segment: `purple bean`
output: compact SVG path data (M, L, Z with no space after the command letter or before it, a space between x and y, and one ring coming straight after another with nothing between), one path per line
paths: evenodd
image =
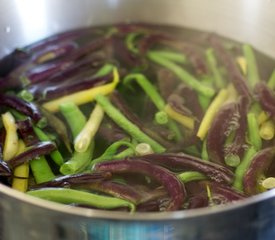
M94 39L90 42L89 42L85 45L79 48L74 50L71 54L66 57L66 60L69 61L74 61L78 60L83 57L89 55L99 49L103 47L110 42L110 39L105 37L100 37L96 39Z
M143 55L146 54L148 50L152 47L157 44L162 43L166 41L172 40L172 38L170 36L163 33L159 33L155 32L144 36L138 43L139 52Z
M40 111L36 105L32 103L28 102L25 101L15 96L13 96L5 94L0 94L0 105L3 105L12 108L25 115L30 117L30 118L36 122L37 122L42 119L42 115Z
M265 82L260 82L258 83L257 83L254 89L255 94L256 92L256 97L257 97L263 109L264 110L269 114L274 117L275 115L275 96L272 90L268 88L268 87Z
M160 211L160 202L157 198L157 200L152 200L144 203L138 204L136 208L137 212L156 212Z
M42 156L50 153L56 149L56 145L51 142L41 142L32 146L24 152L18 155L11 159L7 162L9 167L12 169L26 162L28 162L40 156Z
M40 83L46 80L56 73L60 73L60 71L65 71L65 70L73 65L73 62L69 62L65 61L66 62L60 61L56 63L54 62L36 66L33 68L29 70L24 74L23 78L26 78L26 81L29 81L31 85L33 84Z
M10 177L12 174L12 172L10 168L6 162L4 161L2 160L4 159L0 159L0 176L3 177Z
M6 76L15 69L26 62L30 60L31 55L26 52L26 51L19 49L15 49L12 53L6 56L0 60L0 77L4 77ZM1 83L0 85L1 87Z
M102 65L103 59L99 56L95 56L95 57L83 60L76 63L72 62L64 62L60 64L61 68L62 68L62 64L66 65L67 64L70 66L66 69L55 69L60 71L47 77L41 72L41 79L39 79L40 83L31 85L28 87L28 91L32 93L35 97L35 99L40 100L45 99L44 92L46 88L51 89L56 89L66 85L73 84L77 84L80 77L85 80L82 81L86 81L90 82L86 75L93 75L98 67ZM81 88L80 83L79 88L80 90ZM46 72L45 75L49 75ZM70 87L74 89L74 86Z
M214 195L219 195L223 196L224 200L225 198L227 202L238 201L236 200L241 200L247 197L247 196L242 193L235 190L231 187L225 185L212 182L207 184L209 185L209 186Z
M188 209L193 209L207 207L209 203L208 202L208 198L206 194L198 194L194 196L193 196L188 199Z
M138 205L137 206L137 211L140 212L148 212L165 211L165 209L167 209L169 202L169 198L165 196L166 197L157 198L159 199L152 200L142 203Z
M137 159L146 161L151 163L163 166L169 169L172 169L178 171L198 171L204 174L214 181L219 183L230 184L232 183L234 175L230 170L224 167L214 163L204 161L200 159L193 156L181 153L176 153L174 154L171 153L167 154L154 154L146 155L141 157L131 158L131 160L136 161Z
M198 75L204 75L208 74L208 70L207 65L204 59L201 55L197 50L197 49L192 46L193 45L187 44L189 45L184 45L182 49L183 52L187 57L191 63L195 70Z
M127 48L123 39L117 36L115 36L111 39L112 43L112 46L113 50L114 58L119 60L123 66L131 67L135 67L142 66L143 64L141 58L130 52Z
M38 143L39 141L39 140L36 135L33 129L33 124L30 118L26 118L25 120L17 121L17 127L20 134L23 139L23 140L26 145L26 146L30 146Z
M161 95L164 99L168 99L168 97L172 94L174 90L177 86L178 85L178 81L174 74L170 71L168 69L156 67L157 77L158 88Z
M142 201L141 200L143 196L142 197L142 192L137 191L134 187L129 185L115 182L111 181L102 181L104 182L94 183L89 183L82 186L85 189L89 189L102 192L119 198L128 200L136 204L137 204Z
M237 124L231 120L238 109L237 108L236 103L229 103L221 108L219 112L217 114L208 132L207 139L207 150L209 157L210 161L214 162L218 164L225 165L224 158L224 145L227 137L231 132L235 126Z
M32 60L35 64L39 64L54 60L55 59L56 59L69 54L74 50L78 48L78 45L74 42L64 42L66 43L61 43L58 45L52 45L46 48L34 55Z
M167 196L167 193L163 190L165 189L158 189L152 190L147 188L143 186L138 186L134 185L124 184L112 181L105 181L101 182L94 182L90 184L89 183L81 186L82 187L86 189L88 188L89 189L99 191L116 197L128 200L135 203L136 204L140 204L140 203L149 201L165 196Z
M159 166L154 165L144 161L136 160L135 161L129 160L122 160L118 161L115 161L102 163L95 165L95 170L100 171L109 171L113 173L137 173L146 175L156 180L162 184L168 193L170 197L170 202L166 210L170 211L180 209L186 196L184 185L181 183L173 173Z
M242 193L235 190L231 187L226 185L214 182L206 181L196 181L198 182L194 182L191 184L186 184L187 191L190 197L188 200L188 207L189 209L194 208L207 207L211 203L207 192L207 186L209 187L211 194L211 196L212 204L217 205L223 204L236 201L241 200L247 197L247 196Z
M76 61L66 61L67 63L72 62L72 64L67 68L63 70L63 69L58 73L47 79L47 83L54 83L58 82L58 83L66 81L67 79L71 79L76 76L77 76L82 73L90 72L90 70L95 71L104 64L105 58L104 54L99 53L95 53L83 58Z
M203 113L199 103L198 100L196 93L190 88L184 85L185 84L180 84L176 90L169 96L168 101L169 105L177 112L183 115L192 117L195 116L199 119L201 119L203 115Z
M275 156L275 149L274 147L271 147L261 150L254 156L246 173L243 180L244 192L249 195L253 195L258 193L259 192L258 187L258 183L261 177L263 177L265 173L268 169L273 161Z
M248 87L247 82L241 73L234 60L224 48L217 38L216 36L211 36L209 40L217 54L220 60L221 60L225 67L229 75L234 86L240 95L250 99L251 95L251 94Z
M97 183L107 179L111 178L111 173L109 172L97 172L95 173L84 173L72 175L69 175L58 177L48 182L43 183L31 186L32 189L37 189L47 187L67 187L78 186L84 184L91 184L95 182Z
M91 76L93 77L87 77L83 79L78 79L78 81L76 81L70 84L68 83L63 84L52 87L46 87L43 91L43 98L45 98L48 100L54 99L60 97L76 92L84 90L98 86L111 82L113 76L109 74L109 75L101 77L97 77Z
M250 105L250 101L251 100L246 97L241 97L237 105L238 111L238 116L237 128L235 132L235 136L233 142L227 145L225 149L225 154L228 155L233 154L231 155L236 155L242 158L246 145L245 139L246 135L247 123L247 116L249 109Z

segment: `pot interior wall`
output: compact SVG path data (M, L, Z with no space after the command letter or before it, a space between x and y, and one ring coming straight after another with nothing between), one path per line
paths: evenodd
M25 45L58 32L83 26L106 24L118 22L132 21L136 21L192 27L198 29L215 32L228 37L241 41L249 42L264 53L275 57L275 47L274 43L275 35L275 19L273 15L275 7L275 2L268 0L241 0L237 1L225 0L155 0L97 0L93 1L83 0L76 1L58 0L26 0L22 1L14 0L1 0L0 5L0 57L10 52L13 48Z

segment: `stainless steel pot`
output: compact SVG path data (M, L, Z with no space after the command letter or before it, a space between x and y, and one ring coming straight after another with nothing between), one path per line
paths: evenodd
M103 240L107 239L120 240L183 239L188 240L207 239L211 240L218 239L259 239L264 240L275 239L275 190L271 191L231 205L209 209L164 213L132 214L74 208L28 197L0 184L0 238L6 240L17 239L24 240L37 239L41 240L48 239L96 239ZM271 0L241 0L237 1L223 0L91 0L0 0L0 57L8 53L17 46L23 46L37 40L55 33L82 26L95 25L118 22L135 21L182 26L186 26L198 29L217 32L225 36L241 41L249 42L266 54L275 57L275 2Z

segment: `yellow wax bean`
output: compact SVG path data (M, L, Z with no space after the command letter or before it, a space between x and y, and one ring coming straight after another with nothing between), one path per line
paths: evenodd
M85 152L89 146L97 131L100 125L102 120L103 120L104 112L102 108L99 104L97 104L91 114L90 117L86 123L84 127L81 131L76 137L74 143L74 147L77 152Z
M4 145L3 154L3 158L6 162L7 161L14 157L16 154L18 150L18 141L17 128L14 117L12 115L10 112L6 112L5 114L2 114L2 119L4 127L6 131L6 135Z
M273 139L275 130L274 123L272 120L268 120L264 122L260 127L260 129L259 134L261 138L265 140L269 140Z
M208 131L214 118L215 118L216 114L222 105L226 100L228 96L228 90L226 89L222 89L215 98L210 105L207 110L202 120L198 130L197 135L201 140L203 140L207 134Z
M90 102L94 100L95 96L99 94L104 95L110 94L115 88L119 81L119 76L117 68L114 68L113 72L114 78L112 82L104 85L81 91L62 97L45 103L44 105L43 103L43 107L49 111L54 112L58 111L61 104L68 102L72 102L78 105L84 104Z
M246 75L247 73L247 62L245 58L243 57L237 57L237 58L236 60L243 74Z
M29 167L29 165L28 163L24 163L15 168L13 173L14 177L12 183L12 188L22 192L26 192L28 188ZM25 151L25 145L23 141L21 140L19 140L19 148L17 154L18 155Z
M164 109L164 110L168 115L169 117L178 122L189 129L193 130L194 128L194 119L190 117L186 116L183 115L175 111L168 105L166 105Z
M266 178L266 179L262 181L262 186L266 189L270 189L275 188L275 178L273 177L268 177L270 178Z
M260 126L262 124L269 119L269 115L264 111L261 111L257 118L257 121Z

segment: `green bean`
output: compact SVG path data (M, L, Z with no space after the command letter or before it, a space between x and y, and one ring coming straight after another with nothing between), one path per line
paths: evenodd
M37 184L38 184L50 181L55 178L55 176L50 167L47 161L44 156L41 156L41 157L34 159L31 161L30 162L30 166L35 180Z
M202 147L201 158L206 161L209 161L209 158L207 150L207 139L204 139Z
M187 183L192 181L203 180L207 179L207 177L203 174L199 172L193 171L187 171L189 172L184 172L182 173L177 175L180 180L184 183Z
M201 94L197 94L198 96L198 100L201 107L204 112L206 111L210 104L212 99L212 97L206 96ZM200 79L203 85L204 83L205 85L211 87L209 86L213 87L212 84L213 79L211 79L208 77L203 77Z
M28 102L29 102L33 101L34 97L33 94L28 91L29 90L23 89L25 90L20 91L18 94L19 97Z
M250 144L254 146L255 150L259 151L261 149L262 143L261 137L259 132L260 132L256 117L254 113L250 112L249 112L247 116L248 128L248 137Z
M219 88L219 89L224 87L225 83L224 79L223 79L221 74L218 68L217 60L215 56L214 51L212 48L210 48L206 50L206 53L205 53L208 65L213 76L216 87Z
M166 50L151 50L150 53L156 54L161 57L173 62L176 63L182 64L187 63L187 59L186 56L181 53L178 53Z
M134 152L133 148L130 147L122 151L115 155L114 155L113 159L123 159L127 157L134 156L135 154L135 150Z
M133 73L135 74L128 74L123 80L124 84L129 84L129 82L135 80L144 91L149 97L154 104L160 111L164 109L165 105L165 102L151 82L142 74L138 73Z
M270 77L267 84L270 89L274 90L275 88L275 70L273 70L273 72Z
M230 153L226 155L224 160L227 166L233 167L237 167L240 163L241 161L239 156L235 154Z
M253 157L257 152L254 146L250 146L246 151L242 160L238 167L236 168L235 173L235 178L233 183L233 187L237 189L238 190L243 191L243 178L247 171L247 169L248 169L252 159L253 159Z
M60 172L65 175L78 173L82 171L86 168L87 168L90 163L91 162L94 149L94 142L93 140L85 152L80 152L74 151L74 152L71 158L60 167ZM60 108L62 113L65 117L70 127L73 134L74 138L78 135L85 125L86 123L86 118L76 105L73 103L65 103L60 106Z
M258 81L259 83L260 78L257 65L256 59L254 53L254 52L251 46L247 44L244 44L243 47L243 52L246 60L247 66L247 75L248 81L251 87L254 88L255 85Z
M84 170L88 167L92 159L94 148L94 141L92 141L88 148L85 152L79 152L75 151L70 159L62 165L61 164L60 171L63 175L67 175L79 173Z
M114 67L112 64L108 64L108 63L106 64L99 69L95 74L94 77L102 77L112 72L112 71Z
M46 127L48 125L48 121L46 117L42 117L37 123L36 126L42 129Z
M51 151L50 156L55 163L60 166L64 163L64 160L60 152L61 151L56 150L52 152ZM39 140L44 141L49 141L51 140L50 137L48 137L46 133L43 132L40 128L34 127L33 128L35 133L39 139Z
M166 125L168 122L168 114L164 111L160 111L156 113L154 118L157 124L162 125Z
M134 124L127 119L123 114L112 105L108 98L100 94L95 97L96 100L101 106L107 115L117 124L123 129L127 132L135 139L139 142L141 142L148 143L156 153L160 153L165 151L165 148L145 134Z
M76 190L65 188L46 188L42 189L36 190L26 192L28 195L44 199L61 203L66 204L74 204L72 203L88 205L94 207L106 209L111 209L121 207L128 207L132 213L135 211L135 205L128 201L119 198L104 196L87 192Z
M86 123L86 119L85 115L81 112L77 105L72 102L68 102L60 105L60 110L62 114L67 122L71 130L74 139L78 134L82 130Z
M132 143L128 142L130 141L123 140L119 140L111 144L104 152L101 156L93 160L91 164L94 165L100 162L106 161L109 160L113 160L115 155L120 147L122 146L126 146L132 149L134 153L135 147Z
M125 84L128 84L131 80L135 80L149 97L154 104L157 108L158 110L162 111L165 109L165 105L166 105L164 100L153 85L143 74L136 73L134 74L130 74L125 77L123 81L124 81ZM176 140L178 140L182 139L182 137L180 133L180 131L177 125L174 121L170 120L167 124L169 129L175 134Z
M102 108L97 104L96 104L87 121L85 125L82 129L81 131L74 140L74 147L75 151L80 152L82 152L86 151L91 142L94 138L99 128L104 116L104 112Z
M210 97L212 97L215 93L214 89L210 87L204 85L188 72L176 64L161 56L156 53L150 51L147 55L150 60L167 68L175 74L179 79L192 88L197 91L201 94Z
M227 166L234 167L240 166L239 165L241 161L240 157L236 154L231 152L225 151L224 162L225 162ZM237 132L233 131L227 137L225 141L225 149L233 143Z
M134 42L137 37L143 33L139 32L131 32L133 33L129 33L126 38L125 41L125 43L128 49L132 52L136 54L140 53L139 52L139 51Z

